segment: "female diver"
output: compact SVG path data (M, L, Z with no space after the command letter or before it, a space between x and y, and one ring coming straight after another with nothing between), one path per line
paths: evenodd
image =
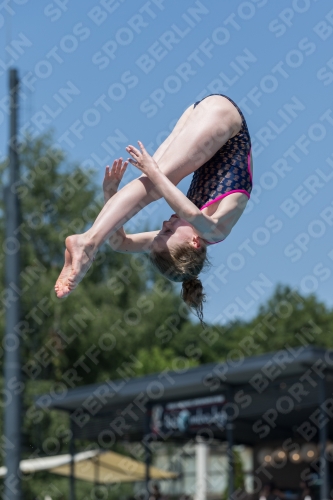
M151 157L139 141L140 150L130 145L126 149L131 157L124 164L121 158L115 161L111 171L107 170L104 184L105 205L90 229L83 234L70 236L66 240L65 265L54 287L59 298L67 296L77 285L89 269L100 246L108 240L114 250L127 253L148 252L152 262L160 272L172 281L182 282L182 296L186 303L195 309L198 316L202 319L203 288L198 276L207 261L207 247L222 241L228 236L245 209L252 187L252 166L251 141L245 118L236 104L228 96L213 94L190 106L183 114L169 136ZM161 197L165 199L175 213L168 221L164 221L162 230L127 235L122 226L145 206ZM115 191L129 162L142 171L142 175L122 188L119 192ZM183 178L194 173L187 195L183 194L176 186ZM114 192L110 192L111 177Z

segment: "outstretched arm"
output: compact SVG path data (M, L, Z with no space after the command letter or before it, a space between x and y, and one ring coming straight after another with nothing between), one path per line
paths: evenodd
M159 232L158 230L154 231L132 234L126 234L123 230L123 234L119 231L113 234L109 239L109 243L112 249L118 252L123 253L148 253L152 242Z
M149 155L140 141L138 141L141 151L132 146L126 148L133 158L128 160L131 163L144 173L151 181L173 210L181 217L189 222L199 233L203 238L208 239L213 235L224 238L227 232L226 221L231 217L226 214L225 218L220 216L218 219L213 216L209 216L205 214L178 189L160 170L154 159Z

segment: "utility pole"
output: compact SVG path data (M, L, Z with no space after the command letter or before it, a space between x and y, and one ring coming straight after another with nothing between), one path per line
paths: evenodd
M20 224L20 213L18 196L14 187L19 180L19 165L17 135L18 89L19 80L16 69L10 69L9 74L9 88L10 110L9 147L8 155L9 161L7 183L5 187L5 239L4 243L5 255L5 286L7 292L4 345L5 354L4 361L4 371L5 393L6 397L4 411L4 432L5 464L7 468L7 473L4 483L4 500L21 500L20 460L21 456L21 391L17 389L21 380L20 347L20 337L15 328L20 319L20 243L17 229Z

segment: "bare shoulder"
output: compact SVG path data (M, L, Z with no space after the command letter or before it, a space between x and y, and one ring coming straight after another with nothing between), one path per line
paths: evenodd
M240 193L233 193L221 200L218 204L214 212L206 212L206 216L211 222L210 238L205 238L210 241L219 241L226 238L230 233L244 211L248 201L247 195ZM206 207L210 209L213 205Z
M236 223L244 211L248 202L248 198L245 194L241 193L233 193L228 196L222 199L217 208L215 215L216 219L222 223L226 221L230 227L230 231Z
M203 211L207 216L211 216L216 220L225 216L226 214L235 210L243 211L247 204L248 198L245 194L236 192L238 193L233 193L210 205L203 209Z

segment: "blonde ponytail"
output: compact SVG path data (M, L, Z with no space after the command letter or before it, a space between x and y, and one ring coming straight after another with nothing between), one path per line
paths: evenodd
M206 300L206 296L203 290L203 286L201 280L197 277L187 280L183 281L181 295L185 303L190 307L194 309L202 325L203 325L203 304Z

